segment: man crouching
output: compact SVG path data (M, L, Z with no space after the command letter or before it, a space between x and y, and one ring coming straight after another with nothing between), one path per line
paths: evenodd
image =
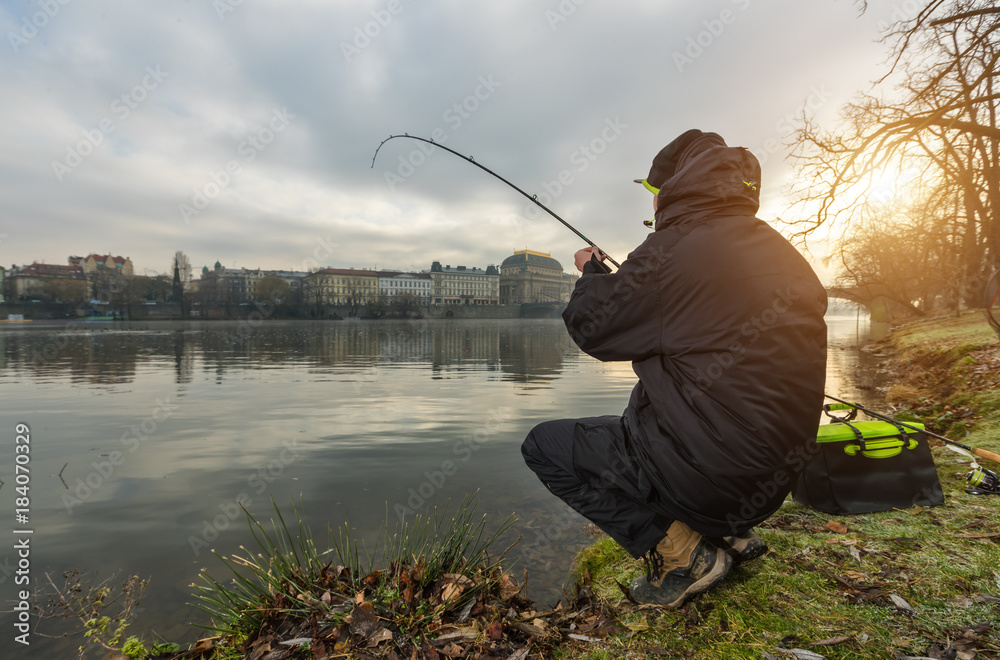
M755 215L759 206L760 164L747 149L728 147L719 135L691 129L656 154L647 178L636 180L653 194L654 231L613 274L594 247L576 252L576 265L582 272L562 319L580 349L602 361L630 360L638 379L623 415L545 422L532 429L521 448L526 463L551 491L621 544L633 557L645 559L649 571L630 585L635 600L674 608L721 582L733 564L760 556L768 549L752 528L776 512L792 486L795 458L815 439L823 397L826 357L825 290L807 262L785 238Z

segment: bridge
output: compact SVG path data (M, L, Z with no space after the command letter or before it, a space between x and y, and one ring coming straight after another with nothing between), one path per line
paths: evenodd
M872 321L891 321L895 318L916 314L923 317L923 312L913 304L904 302L883 287L872 285L860 287L826 287L827 297L850 301L868 309Z
M826 287L826 291L828 298L836 298L856 303L869 308L874 301L882 296L877 295L872 295L872 293L867 287L863 289L860 287Z

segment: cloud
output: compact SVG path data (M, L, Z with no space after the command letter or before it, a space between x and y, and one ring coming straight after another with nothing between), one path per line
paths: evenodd
M553 209L620 260L645 236L650 200L631 183L661 146L688 127L702 127L766 154L763 215L783 212L780 184L790 176L784 157L782 118L801 109L816 87L831 90L819 111L828 113L875 77L883 54L874 25L892 8L873 5L865 17L845 3L763 3L727 0L678 6L648 2L623 6L570 0L488 6L446 1L256 3L145 5L109 1L67 3L16 50L9 40L40 7L37 3L0 3L0 30L9 37L0 76L7 97L0 111L0 192L7 214L0 263L64 262L67 255L97 250L130 255L139 270L164 270L175 250L185 250L194 262L292 269L323 232L334 232L342 246L332 266L428 267L433 259L478 266L498 263L516 247L548 250L567 266L581 241L554 221L527 210L526 199L448 153L429 154L396 186L388 180L417 148L416 142L392 141L370 169L375 147L392 133L444 136L445 142L535 194L548 195ZM240 168L196 216L185 218L181 210L234 161ZM268 125L282 111L290 116L281 132ZM679 68L676 53L692 60ZM620 127L612 141L607 126Z

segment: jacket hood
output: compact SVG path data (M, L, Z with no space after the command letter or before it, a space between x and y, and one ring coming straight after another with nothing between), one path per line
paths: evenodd
M659 230L668 226L700 220L707 217L724 215L741 216L755 216L759 208L760 166L755 156L743 147L728 147L720 135L713 133L703 133L689 140L676 159L676 171L660 187L654 229Z

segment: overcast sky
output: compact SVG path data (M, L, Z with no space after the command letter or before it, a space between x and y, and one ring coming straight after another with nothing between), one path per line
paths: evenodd
M187 253L196 272L218 260L227 267L302 269L314 266L423 270L435 259L445 264L486 267L525 247L550 253L569 270L581 240L513 190L449 153L403 138L386 143L371 169L374 150L389 134L434 135L542 199L619 261L644 238L652 200L632 179L646 175L653 154L689 127L719 132L730 145L750 147L763 162L762 218L789 217L784 188L792 174L783 145L803 107L832 123L840 106L885 72L886 45L877 42L881 26L916 13L916 2L872 0L865 15L849 0L713 0L700 2L565 0L482 2L447 0L375 0L368 2L245 0L154 2L84 0L0 0L3 43L0 172L0 264L65 263L68 256L102 252L131 257L138 274L166 273L176 249Z

